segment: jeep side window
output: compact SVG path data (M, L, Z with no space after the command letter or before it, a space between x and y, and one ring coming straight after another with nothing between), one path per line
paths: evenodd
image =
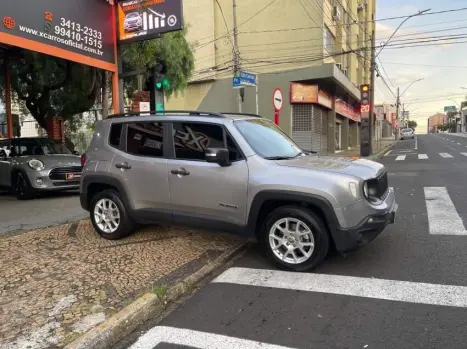
M142 122L136 123L129 123L127 131L127 152L134 155L153 157L163 157L163 131L164 123L154 122Z
M224 148L224 132L222 126L204 123L191 123L173 122L173 138L175 149L175 157L178 159L204 161L205 159L205 150L208 148Z
M117 148L121 147L120 146L120 140L122 128L122 123L114 123L116 124L112 124L111 127L109 137L109 144L114 147Z

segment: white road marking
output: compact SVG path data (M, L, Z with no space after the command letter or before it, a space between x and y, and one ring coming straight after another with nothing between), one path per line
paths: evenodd
M398 161L400 161L405 160L406 156L407 155L401 155L397 156L395 160Z
M418 159L421 159L419 160L424 159L428 159L428 158L427 154L418 154Z
M391 150L387 152L384 156L387 156L393 151Z
M458 143L456 144L460 145L462 144Z
M440 156L444 158L453 158L453 156L449 155L451 154L445 153L439 153Z
M462 220L457 211L445 187L425 187L424 190L426 203L430 234L437 235L467 235L467 233Z
M467 156L467 153L463 152L459 153L464 156Z
M418 148L418 138L415 138L415 150L419 149Z
M239 268L230 268L214 280L213 283L222 283L283 289L351 296L421 304L467 308L467 286L461 286L434 284L380 279L324 274L302 273L289 272L274 270Z
M161 326L155 326L139 338L137 342L132 345L129 349L153 349L158 345L164 343L203 349L203 348L216 349L262 349L266 348L271 349L292 349L292 348L249 340L211 333L171 327Z

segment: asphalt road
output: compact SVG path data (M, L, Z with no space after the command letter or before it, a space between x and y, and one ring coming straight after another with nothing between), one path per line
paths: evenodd
M66 192L43 195L32 200L24 201L17 200L14 196L6 192L0 191L0 235L8 233L18 233L30 230L73 221L87 217L88 215L81 207L79 201L79 197L77 192Z
M117 348L145 349L160 348L357 348L408 348L413 349L466 348L467 298L467 233L463 223L467 216L467 138L443 135L419 135L416 140L401 141L380 161L387 166L391 186L395 188L399 209L396 224L387 228L374 242L347 256L332 255L313 273L294 273L278 271L254 248L232 264L215 279L208 283L159 322L155 319L120 343Z

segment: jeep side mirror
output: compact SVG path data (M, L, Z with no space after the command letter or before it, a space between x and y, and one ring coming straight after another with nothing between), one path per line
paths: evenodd
M209 163L216 163L223 167L230 166L229 153L228 149L222 148L207 148L205 152L205 160Z

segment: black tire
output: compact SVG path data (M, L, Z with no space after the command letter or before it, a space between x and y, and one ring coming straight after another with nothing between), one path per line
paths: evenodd
M321 263L327 255L330 247L330 240L328 230L322 219L315 212L296 206L284 206L276 209L270 213L264 222L260 237L260 243L268 256L278 267L282 269L301 272L313 269ZM274 252L269 241L269 233L273 225L283 218L295 218L306 224L311 230L314 240L314 248L310 257L306 260L300 263L295 264L284 261L277 256Z
M136 226L135 222L133 220L129 215L117 191L111 190L104 190L104 191L97 193L92 199L90 207L90 219L95 230L104 238L110 240L117 240L128 236L135 230ZM119 212L120 216L120 220L117 228L113 233L106 232L99 227L98 223L95 218L94 212L96 206L102 199L106 199L112 201L116 206Z
M35 197L35 192L30 183L29 180L26 175L21 172L18 172L13 176L12 181L12 188L17 199L20 200L29 200Z

